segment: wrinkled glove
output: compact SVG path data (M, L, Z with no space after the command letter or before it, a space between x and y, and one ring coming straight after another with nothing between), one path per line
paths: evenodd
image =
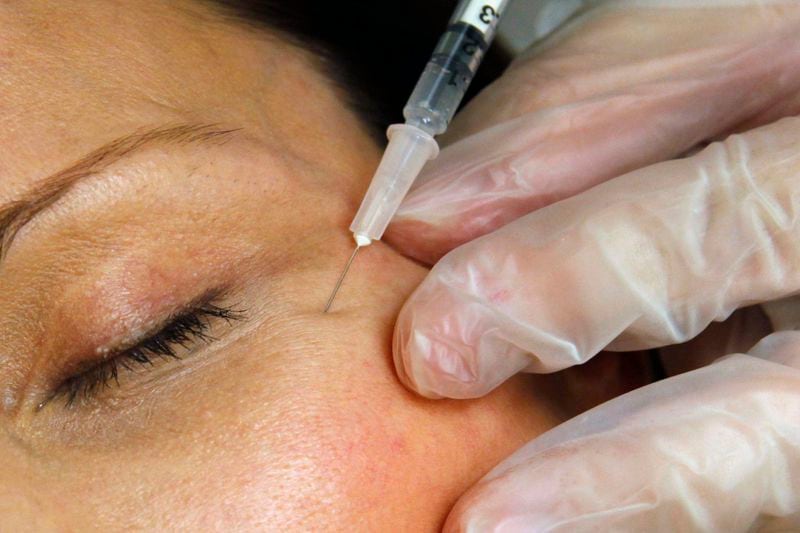
M449 518L447 530L482 531L798 531L800 523L800 332L778 332L762 340L749 355L731 355L707 367L656 383L603 404L532 441L494 469L462 497Z
M603 349L623 351L653 348L687 341L740 308L789 296L800 291L800 118L789 118L800 109L800 2L709 2L714 4L638 0L592 9L515 63L506 75L476 98L456 120L447 146L412 192L388 235L391 242L419 260L433 261L445 255L403 308L395 329L395 362L402 381L427 397L468 398L483 395L517 372L552 372L583 363ZM748 355L732 356L698 370L645 387L588 412L532 442L495 469L456 505L447 527L472 531L693 530L747 531L755 527L800 529L800 333L786 332L767 337ZM670 160L720 138L686 159Z

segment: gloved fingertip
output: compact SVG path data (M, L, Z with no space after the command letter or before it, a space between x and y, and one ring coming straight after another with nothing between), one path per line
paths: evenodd
M444 397L429 387L426 380L422 379L418 379L420 373L417 365L414 364L415 357L408 346L402 331L396 326L393 342L393 358L396 371L399 379L406 387L424 397L431 399L440 399Z
M497 497L487 494L483 491L477 492L473 488L462 497L448 515L443 531L445 533L520 533L531 531L538 531L536 525L537 521L518 508L513 496L500 492Z
M394 360L398 375L403 383L423 396L435 399L444 397L457 398L467 398L476 396L471 391L478 378L474 363L474 354L469 346L455 346L444 339L438 338L435 332L420 330L413 327L414 320L402 312L395 328L394 341Z
M526 353L510 343L496 326L493 315L480 300L439 280L433 273L407 301L396 322L393 343L394 362L400 379L409 387L425 397L463 399L476 398L486 395L506 380L526 367L531 362Z

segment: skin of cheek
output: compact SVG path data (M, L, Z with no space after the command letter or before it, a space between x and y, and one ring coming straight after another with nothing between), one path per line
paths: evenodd
M23 445L8 432L0 431L0 491L0 515L4 531L67 531L66 523L70 520L70 513L68 509L49 499L45 493L39 490L32 484L35 477L31 474L30 459ZM72 521L78 526L82 521Z

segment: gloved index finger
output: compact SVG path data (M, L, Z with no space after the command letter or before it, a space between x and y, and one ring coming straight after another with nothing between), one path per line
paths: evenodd
M712 320L723 320L736 308L800 291L800 244L796 237L800 229L800 159L796 147L800 139L800 120L795 117L712 145L694 157L657 164L611 181L582 194L526 216L499 230L454 250L438 263L405 305L395 327L394 361L403 381L424 395L460 398L481 396L518 371L551 372L581 363L605 348L620 351L643 349L682 342L700 333Z

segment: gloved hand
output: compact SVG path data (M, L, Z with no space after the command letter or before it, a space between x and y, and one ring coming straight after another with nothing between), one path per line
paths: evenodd
M698 335L713 321L723 321L738 308L800 292L800 118L787 118L800 110L800 3L717 2L660 2L640 0L592 10L540 47L540 54L525 56L456 119L450 142L409 197L389 235L390 241L418 259L433 261L448 252L405 305L395 328L395 362L402 380L425 396L467 398L484 395L516 372L551 372L584 362L603 349L627 351L681 343ZM746 531L756 527L800 529L800 333L786 332L770 335L746 355L733 355L709 366L647 386L601 406L540 437L502 463L460 500L450 517L447 528L475 531L674 530ZM666 161L723 136L728 138L686 158Z

